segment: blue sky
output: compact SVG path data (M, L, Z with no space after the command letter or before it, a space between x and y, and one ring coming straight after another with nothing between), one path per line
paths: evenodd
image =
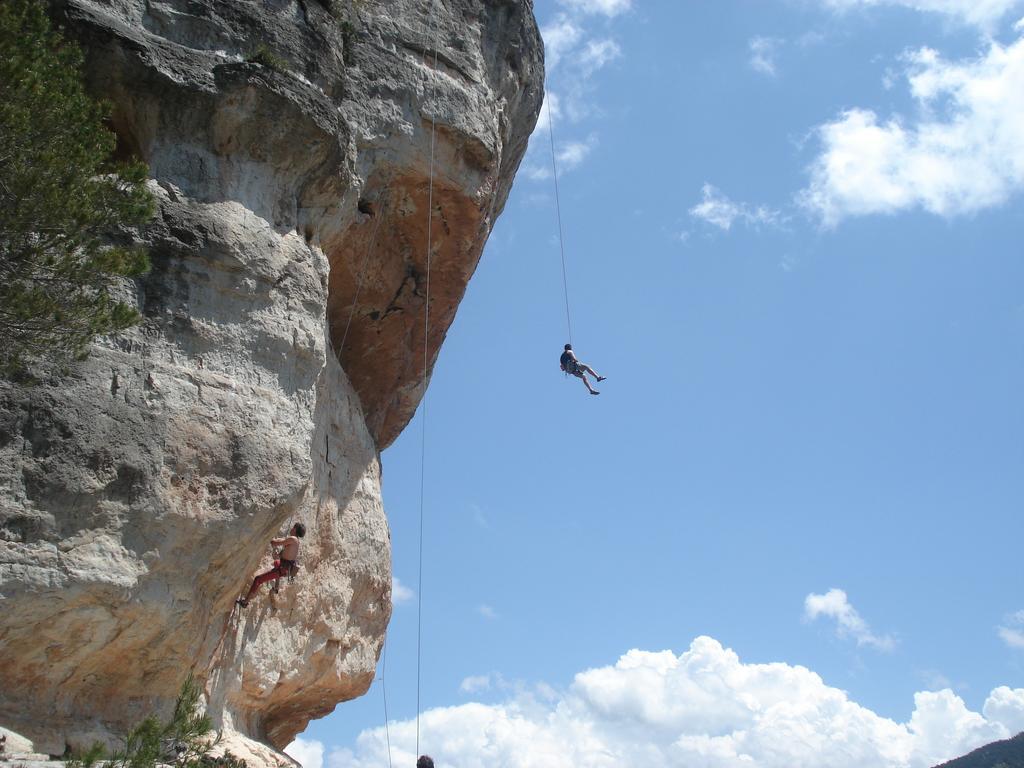
M420 419L383 455L385 502L392 528L398 601L388 636L386 680L394 764L412 765L416 710L416 592L423 595L421 746L443 765L452 766L928 766L1024 728L1024 583L1020 563L1024 485L1024 272L1020 236L1024 205L1024 3L1011 0L535 0L548 51L548 104L554 112L575 349L608 379L597 398L556 368L566 329L545 115L441 354L429 393L424 584L417 585ZM309 768L387 766L380 681L364 696L312 725L291 750Z

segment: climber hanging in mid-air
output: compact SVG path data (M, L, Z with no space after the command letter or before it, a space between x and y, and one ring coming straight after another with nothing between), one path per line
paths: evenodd
M560 357L560 364L561 370L568 374L576 376L582 380L591 395L597 395L601 393L594 389L587 378L586 373L592 375L598 383L605 380L608 377L602 377L588 365L579 361L573 352L571 344L565 344L563 352Z
M244 608L248 606L249 601L257 592L261 585L269 581L277 580L291 576L298 568L296 562L298 558L300 538L304 537L306 529L302 523L295 523L286 537L271 539L271 546L280 549L273 567L269 570L256 576L248 592L244 598L239 598L235 603Z

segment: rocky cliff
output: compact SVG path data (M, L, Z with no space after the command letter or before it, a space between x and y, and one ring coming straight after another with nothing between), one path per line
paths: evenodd
M421 395L423 350L432 363L508 192L537 116L542 94L542 48L528 0L56 0L52 14L85 49L90 89L112 102L120 150L148 162L160 210L151 227L131 236L149 245L154 270L126 291L134 296L145 322L127 335L97 343L88 361L62 377L27 388L0 382L0 723L33 739L37 751L52 753L122 732L146 713L167 711L185 674L192 670L205 687L208 709L236 752L274 762L260 742L282 749L306 724L369 687L391 611L390 541L381 499L379 454L409 422ZM241 613L231 607L257 568L268 564L268 539L298 519L308 526L299 579ZM437 124L431 220L430 334L423 335L431 124Z

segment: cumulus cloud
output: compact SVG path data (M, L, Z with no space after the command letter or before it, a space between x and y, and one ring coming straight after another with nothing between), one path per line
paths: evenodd
M474 703L428 710L421 717L421 743L439 764L463 768L531 768L535 767L644 768L655 765L694 768L789 768L815 766L834 768L927 768L995 739L1008 737L1024 703L1024 690L996 689L986 701L984 715L972 711L950 690L917 693L909 721L899 724L853 702L844 691L828 686L817 674L799 665L746 663L711 637L698 637L684 653L629 651L613 665L581 672L563 693L539 688L521 691L498 705ZM363 731L353 747L331 753L329 768L381 768L389 764L384 728ZM393 763L410 766L415 760L415 720L390 724Z
M730 230L735 222L740 221L750 226L769 225L778 225L780 218L779 212L764 206L752 206L748 204L734 202L713 186L706 183L702 188L702 201L688 210L690 215L726 231Z
M919 11L944 14L967 23L989 28L1005 16L1010 10L1021 5L1021 0L822 0L826 6L839 11L846 11L875 6L900 6Z
M969 710L961 698L948 689L934 692L919 692L914 695L915 708L907 727L916 737L922 747L922 753L929 755L928 764L940 763L990 741L1012 736L1002 723L989 720L983 715ZM914 765L913 756L910 762Z
M324 746L322 742L315 740L307 740L297 736L296 739L283 751L301 764L303 768L322 768L324 761Z
M841 637L852 637L859 646L870 646L883 651L893 650L896 641L889 635L880 636L873 633L867 623L850 603L844 590L834 588L823 594L810 594L805 598L804 613L806 619L812 621L820 617L830 618L835 622L837 634Z
M1024 186L1024 37L1007 46L994 41L980 58L958 62L947 62L931 49L924 48L906 57L906 76L917 107L917 115L909 120L898 117L882 118L872 110L852 108L816 130L822 149L810 168L810 183L799 196L800 203L830 227L846 217L873 214L889 214L918 208L945 217L966 214L1002 204Z
M776 57L782 41L776 38L758 36L751 39L748 44L750 55L749 64L755 71L773 77L777 74L776 63Z
M401 583L397 576L393 576L392 581L392 602L397 605L407 602L413 599L414 593L411 589Z
M997 633L1007 646L1014 649L1024 649L1024 609L1006 617L1004 621L1004 625L997 627Z
M586 14L597 14L609 17L613 17L630 10L632 5L632 0L559 0L561 5Z
M983 714L986 719L1002 724L1011 735L1024 731L1024 688L1012 689L1005 686L1000 686L992 691L983 706Z

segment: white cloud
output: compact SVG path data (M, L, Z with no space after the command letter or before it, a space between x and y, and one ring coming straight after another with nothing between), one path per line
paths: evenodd
M782 41L776 38L758 36L751 39L748 44L750 55L749 63L752 68L759 73L774 77L777 73L776 60L778 49Z
M1005 686L1000 686L992 691L983 706L983 714L986 719L1002 724L1011 735L1024 731L1024 688L1012 689Z
M393 576L392 581L392 603L398 605L412 600L415 594L412 590L400 582L397 576Z
M1010 734L1008 726L1016 723L1024 692L997 688L985 703L985 715L973 712L950 690L915 694L914 710L906 723L897 723L851 701L844 691L829 686L816 674L800 665L745 663L710 637L699 637L685 653L629 651L614 665L578 673L567 691L555 692L545 686L521 691L499 704L470 703L423 712L420 742L438 764L466 768L574 768L646 768L653 766L680 768L926 768ZM389 764L383 727L362 732L353 748L335 751L329 758L330 768L381 768ZM392 761L398 766L415 762L416 723L410 720L391 724Z
M1024 609L1008 616L1004 619L1004 625L997 627L997 633L1007 646L1014 649L1024 649Z
M545 49L545 66L549 77L564 61L570 70L569 77L574 80L587 80L596 72L622 55L621 47L613 38L590 38L583 21L560 13L553 21L540 29Z
M539 135L543 138L547 137L549 122L553 116L557 123L561 118L560 101L557 94L546 90L538 118L537 124L530 139Z
M557 151L556 154L559 171L572 169L579 166L596 145L596 140L592 137L585 141L572 141L564 143Z
M841 637L852 637L859 646L871 646L884 651L892 650L895 646L895 641L891 636L874 634L867 623L848 601L847 595L843 590L834 588L823 594L809 594L805 599L804 607L805 617L809 620L825 617L835 620L837 634Z
M550 24L541 28L540 32L544 42L545 58L545 66L548 73L552 72L559 64L563 56L575 47L583 35L582 29L573 21L564 15L560 15Z
M952 689L954 686L953 682L945 675L941 672L937 670L926 669L918 672L918 677L922 680L929 690L938 690L946 688Z
M963 700L949 689L932 692L919 692L914 695L915 709L908 724L908 730L913 733L923 748L923 752L931 756L929 764L937 764L966 752L985 743L1011 735L1001 723L988 720L981 714L968 710Z
M780 216L778 211L762 206L754 206L744 203L738 203L731 200L712 185L706 183L702 189L702 201L688 210L690 215L726 231L730 230L734 223L738 220L750 226L767 225L778 225Z
M1005 627L998 627L997 631L999 636L1007 646L1016 649L1024 649L1024 631Z
M491 672L487 674L468 676L461 681L459 688L461 692L469 694L493 690L522 692L527 690L527 685L520 681L509 681L499 672ZM533 693L542 697L546 696L551 688L542 684L533 688Z
M918 108L916 117L910 120L894 117L883 119L871 110L854 108L816 129L823 148L810 167L810 185L799 195L800 203L829 227L850 216L893 213L919 208L944 217L965 214L1004 203L1024 186L1024 37L1007 47L992 41L987 52L975 60L948 62L928 48L907 56L907 79Z
M734 222L741 214L741 207L730 200L709 184L705 184L702 190L703 201L689 210L690 214L724 230L729 230Z
M632 0L559 0L561 5L586 14L597 14L609 17L613 17L630 10L632 5Z
M1001 19L1012 9L1020 5L1022 0L822 0L826 6L839 11L846 11L881 5L900 6L919 11L940 13L956 18L967 23L989 28Z
M322 768L324 761L324 746L322 742L315 740L307 740L297 736L294 741L284 749L285 753L300 763L303 768Z
M480 604L478 607L478 613L485 618L491 620L497 619L498 615L494 608L487 604Z
M592 136L585 141L572 141L564 142L557 146L556 155L556 160L559 177L577 168L597 145L596 137ZM525 174L532 180L543 180L552 178L552 168L550 164L550 146L547 146L547 156L538 153L524 170Z
M555 123L559 173L572 171L597 144L593 130L586 140L571 136L577 125L602 112L594 94L594 75L624 54L617 40L607 36L607 23L601 24L605 31L596 34L594 15L612 17L631 9L631 0L559 0L564 10L540 28L545 47L546 82L544 103L534 131L523 167L525 176L533 180L551 179L548 130L552 119Z
M491 679L490 675L478 675L476 676L468 676L462 680L459 687L461 692L470 693L474 693L490 689L491 685Z
M600 40L589 40L582 48L578 56L578 63L584 77L588 77L598 70L621 56L622 52L620 47L613 39L604 39Z

